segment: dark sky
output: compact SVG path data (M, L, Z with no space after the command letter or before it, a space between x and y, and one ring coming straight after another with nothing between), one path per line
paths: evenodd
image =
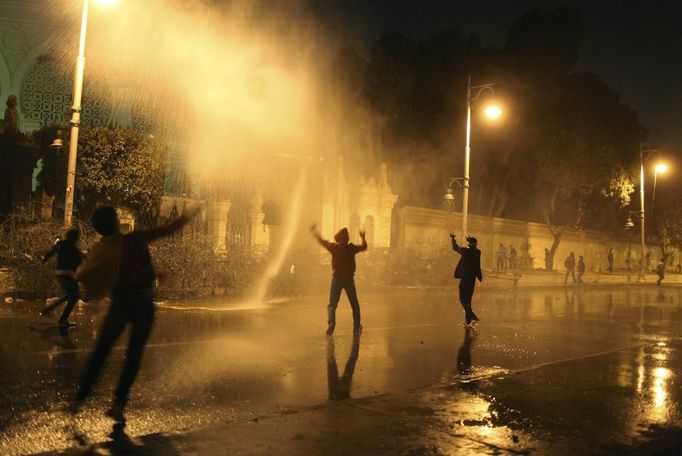
M466 33L476 33L484 42L503 46L506 34L514 19L532 7L547 9L568 6L581 12L585 23L585 37L576 71L596 73L621 94L624 102L639 112L641 121L649 130L649 146L682 149L682 0L617 1L517 0L420 0L320 0L319 6L332 22L352 30L362 42L370 42L385 32L399 32L417 38L448 28L454 28Z

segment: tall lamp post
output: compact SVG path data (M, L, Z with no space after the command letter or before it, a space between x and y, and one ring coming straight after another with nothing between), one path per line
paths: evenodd
M468 231L468 199L470 184L470 149L471 127L471 117L472 103L478 99L484 91L488 90L494 94L493 88L496 83L491 83L475 85L471 86L471 75L467 75L467 79L466 100L467 104L466 125L465 163L464 166L464 176L461 183L463 196L462 219L462 229L464 238L466 238ZM488 118L495 119L500 116L502 112L500 108L496 106L489 106L483 110ZM472 97L472 91L476 92Z
M85 58L84 54L87 30L89 0L83 0L83 7L81 21L79 48L76 64L74 79L73 96L73 100L71 108L71 129L69 141L69 150L65 198L64 215L64 224L67 228L72 226L74 193L79 130L81 119L83 82L84 76ZM117 0L98 0L98 3L104 6L110 6L116 3Z
M645 174L644 162L654 154L661 152L657 149L652 149L644 150L640 143L640 209L639 213L640 223L640 269L637 281L640 282L645 282L645 257L644 253L645 249L645 182L644 178ZM666 164L660 163L655 166L654 187L652 194L655 195L655 186L658 173L664 173L668 168ZM653 206L653 199L652 201L652 208Z

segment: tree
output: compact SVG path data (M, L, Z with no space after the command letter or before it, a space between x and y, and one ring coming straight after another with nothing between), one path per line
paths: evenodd
M105 203L132 210L138 217L145 219L152 218L156 215L163 191L166 147L162 141L150 135L145 135L131 130L118 127L85 127L80 130L74 204L82 218L87 218L98 203ZM57 127L44 127L39 133L43 156L43 167L38 176L39 183L48 195L53 195L60 199L64 198L65 191L68 147L64 147L62 151L54 151L49 148L50 138L54 138Z

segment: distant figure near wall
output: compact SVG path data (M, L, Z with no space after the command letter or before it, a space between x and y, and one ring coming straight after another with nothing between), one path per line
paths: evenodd
M576 261L574 252L570 252L569 256L565 259L564 264L566 271L565 280L565 284L567 284L568 277L571 275L574 285L576 282L575 271Z

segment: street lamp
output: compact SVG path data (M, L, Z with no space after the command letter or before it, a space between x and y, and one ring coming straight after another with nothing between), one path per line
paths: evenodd
M645 257L644 253L645 247L645 217L644 174L644 163L645 159L649 159L653 154L657 154L661 151L657 149L644 150L640 142L640 209L639 213L640 221L640 270L638 278L638 282L645 282ZM666 164L660 163L655 166L653 197L655 194L655 188L658 172L662 173L667 171L668 167ZM652 208L653 206L653 199L652 201Z
M471 76L467 75L467 82L466 96L467 106L466 135L464 175L461 185L463 190L462 225L463 237L466 238L468 231L468 196L470 184L469 167L470 169L470 148L471 126L471 106L472 102L477 100L484 91L488 90L494 94L493 86L496 84L490 83L471 86ZM502 114L502 110L496 106L490 106L484 109L484 114L490 119L496 119ZM472 97L472 90L476 93Z
M76 167L77 150L79 130L81 115L81 108L84 73L85 59L84 55L87 29L87 24L89 0L83 0L79 47L74 78L73 97L73 103L71 107L71 130L69 144L69 149L66 190L65 195L64 220L64 224L68 229L72 224L72 220ZM96 0L101 6L111 6L118 2L116 0Z
M453 184L457 185L459 189L463 189L464 185L464 178L457 177L449 179L449 183L443 198L446 202L451 212L453 207L455 198L455 188Z

